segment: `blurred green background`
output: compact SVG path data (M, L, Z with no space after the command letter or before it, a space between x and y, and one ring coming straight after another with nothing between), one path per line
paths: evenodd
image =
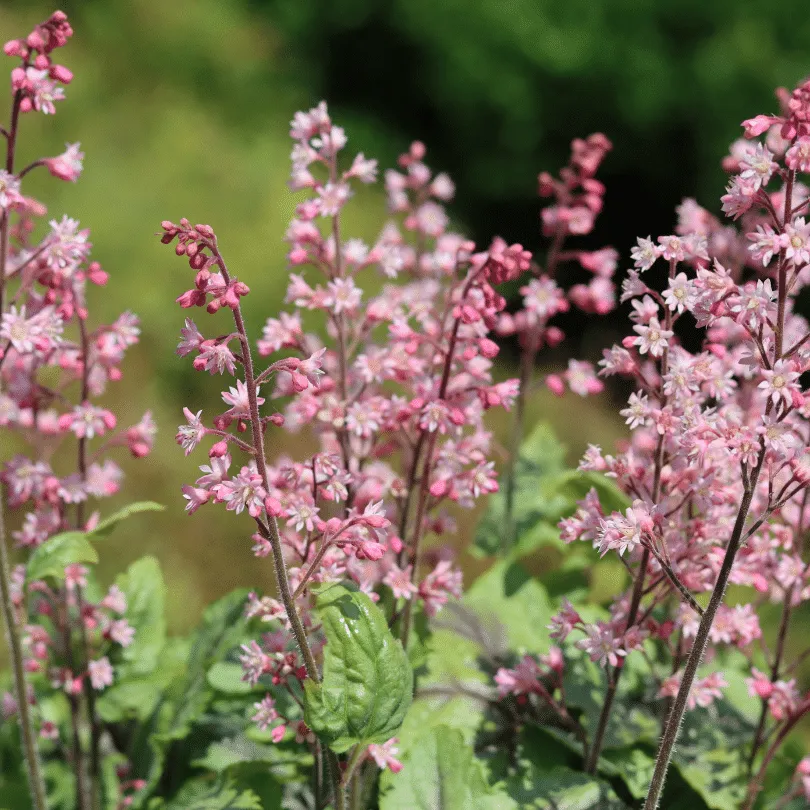
M283 235L295 202L286 188L289 150L288 123L294 112L325 98L350 137L350 149L378 157L385 168L414 137L426 141L430 166L451 172L459 189L452 209L457 226L484 244L497 232L532 249L540 247L536 174L566 162L570 139L601 129L616 144L600 175L608 185L606 208L591 245L613 244L626 256L634 236L670 232L675 204L689 194L715 211L724 182L718 164L741 119L774 109L773 87L792 86L810 71L810 21L805 0L783 0L776 15L769 0L439 0L84 0L64 4L77 34L59 58L77 75L55 117L27 116L22 125L20 161L61 152L64 142L81 141L87 159L79 184L61 184L42 173L32 175L26 191L48 202L52 216L68 213L93 230L94 256L112 274L107 288L93 290L93 317L106 322L128 307L142 316L143 338L126 362L124 380L107 394L107 402L127 425L151 408L161 431L156 452L146 461L123 460L129 483L116 502L149 498L166 503L165 513L137 518L111 538L101 556L105 580L147 551L161 557L171 585L171 629L183 630L196 620L204 603L239 584L270 588L269 564L250 555L250 524L211 507L184 517L180 485L193 480L204 455L185 457L172 440L185 403L211 415L218 406L221 380L196 373L173 353L184 313L172 302L189 285L190 271L154 235L164 217L212 223L231 267L252 289L245 306L254 335L279 305L286 282ZM546 415L569 446L573 462L589 441L610 444L625 433L607 399L553 401L540 393L529 417ZM0 31L4 39L24 34L54 9L47 1L0 2ZM347 216L347 232L372 239L384 222L383 198L378 188L357 195ZM617 321L594 321L577 327L573 349L593 357L617 335ZM293 439L277 450L295 454L305 439Z

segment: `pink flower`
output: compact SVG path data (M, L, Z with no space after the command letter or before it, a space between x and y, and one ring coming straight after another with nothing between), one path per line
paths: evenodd
M796 141L785 154L785 162L790 169L805 173L810 173L810 136L801 136Z
M781 402L788 406L792 403L793 399L800 391L798 384L800 373L794 370L789 361L777 360L771 369L763 369L761 373L763 380L758 387L765 391L767 397L776 404Z
M194 369L199 370L205 370L212 374L217 373L222 374L226 371L230 374L235 374L235 366L236 358L226 342L219 342L211 340L203 340L198 347L199 355L194 361Z
M664 351L669 346L669 340L673 337L673 332L663 328L656 317L650 319L649 324L637 324L632 328L637 332L639 336L633 340L633 345L638 345L640 354L645 354L649 352L652 357L661 357Z
M582 624L582 620L580 616L568 600L564 597L561 610L551 618L551 623L548 627L551 637L561 642L565 640L575 627Z
M18 178L4 170L0 170L0 208L7 209L16 204L19 204L23 199L20 193L20 182Z
M135 629L124 619L120 619L111 623L107 631L107 634L111 640L123 647L129 646L134 639L135 633Z
M76 182L81 174L83 166L84 153L80 151L80 143L66 144L66 151L61 155L43 160L45 165L53 176L59 179L71 182Z
M207 430L200 420L201 410L194 414L185 406L183 410L188 421L188 425L181 425L176 436L176 442L181 445L186 456L192 452L206 434Z
M520 289L526 311L530 314L534 322L544 321L556 314L567 310L568 306L563 293L552 280L544 276L538 279L533 279L525 286Z
M260 677L268 672L272 669L272 660L259 646L254 640L247 644L242 644L241 647L243 653L240 657L240 662L244 671L243 680L247 681L251 686L256 686ZM266 705L267 698L261 702ZM272 704L268 708L272 708ZM258 709L258 705L254 706Z
M609 664L614 667L618 666L620 659L628 654L622 645L622 639L616 636L609 625L600 622L595 625L585 625L586 638L577 642L576 646L585 651L593 662L598 662L601 667Z
M494 677L495 682L498 687L499 696L503 697L509 694L523 695L541 692L539 680L543 673L536 659L526 654L514 669L499 668Z
M236 387L230 387L228 392L222 392L221 396L224 402L232 407L224 414L233 418L239 418L250 419L250 410L248 390L245 384L242 380L237 380ZM258 396L259 387L256 387L257 401L258 406L264 404L265 400Z
M320 214L325 217L336 216L341 210L351 196L351 191L347 183L327 183L326 185L318 189L320 208Z
M393 773L398 773L402 770L403 764L395 757L398 753L397 742L398 738L393 738L381 745L373 744L368 746L367 751L368 755L372 758L380 769L388 769Z
M113 683L113 669L107 657L104 656L97 660L92 660L88 662L88 672L91 683L95 690L100 691Z
M767 147L759 143L754 148L747 151L740 160L741 169L740 178L753 182L756 187L765 186L779 166L773 159L774 155Z
M424 602L425 613L429 616L433 616L448 602L450 597L461 597L462 571L452 569L449 561L443 559L436 567L419 585L418 595Z
M393 593L394 599L410 599L418 590L412 580L412 568L411 564L401 569L393 563L383 578L383 583L390 587Z
M798 265L802 265L810 263L810 224L807 224L804 217L798 217L792 222L785 225L785 258L793 260L794 264Z
M277 710L275 708L275 701L268 693L260 702L254 703L255 714L251 718L254 723L263 731L267 730L271 724L275 722L279 717Z
M649 237L645 239L637 238L637 246L631 249L631 256L637 269L642 272L648 270L663 253L663 248L656 245Z
M3 313L0 323L0 338L8 340L16 351L21 354L38 353L42 355L56 347L61 343L61 337L63 330L63 320L56 312L53 307L44 307L31 317L27 317L25 305L18 310L13 304L7 312Z
M223 481L217 491L217 499L226 503L226 508L239 514L246 508L251 516L255 518L262 514L264 506L264 499L267 494L263 486L261 475L256 471L255 465L243 466L238 474L231 479Z
M108 430L112 430L116 424L116 417L108 410L94 406L89 403L85 403L75 407L72 412L62 415L59 419L59 430L70 430L79 438L91 439L105 434Z
M571 391L581 396L586 396L600 393L604 388L603 383L597 378L593 365L588 362L571 359L568 363L568 368L565 373L565 378Z
M713 673L707 677L695 679L692 684L687 701L687 708L691 710L698 706L704 709L723 696L722 689L726 688L728 685L721 673ZM673 698L677 695L680 688L683 672L681 671L666 679L663 683L659 692L659 696Z
M351 278L343 279L339 278L329 282L327 286L327 293L323 301L325 305L331 307L335 314L339 314L343 312L354 312L358 307L360 303L362 295L362 291L357 287Z

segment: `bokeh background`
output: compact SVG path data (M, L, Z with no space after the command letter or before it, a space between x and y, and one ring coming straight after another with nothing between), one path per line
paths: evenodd
M280 305L287 280L282 237L296 201L287 190L290 118L324 98L349 135L351 150L377 157L384 168L416 137L428 145L427 163L452 175L458 187L452 211L457 227L485 245L495 233L534 249L540 248L536 175L565 163L571 138L603 130L615 144L599 176L607 183L606 209L588 247L614 244L625 260L636 236L671 232L676 204L690 195L715 212L725 179L718 165L741 120L774 109L773 88L793 85L810 72L810 21L805 0L781 0L777 15L770 0L413 0L77 0L63 3L77 34L60 58L77 75L55 117L27 116L21 138L21 161L60 152L64 142L81 141L86 157L84 174L76 186L33 175L26 191L47 201L52 215L70 214L92 229L95 256L112 275L106 288L93 290L92 309L100 322L130 308L142 317L143 338L125 364L125 378L106 398L127 425L151 408L161 432L156 451L147 461L124 460L129 482L117 502L148 498L166 503L166 512L136 518L116 532L102 551L101 577L108 579L141 554L154 553L162 560L170 585L170 627L180 632L196 621L204 604L236 585L271 588L269 564L250 555L250 524L212 508L184 517L180 485L193 480L204 456L185 458L173 440L185 404L212 412L219 404L220 379L196 373L173 352L184 314L172 302L189 284L189 270L154 236L164 218L213 223L231 267L251 288L245 313L255 335ZM569 447L572 463L588 442L612 443L625 433L608 393L600 399L555 401L541 392L533 402L530 419L548 418ZM347 231L372 240L386 219L380 188L357 195L347 213ZM573 323L566 351L594 358L619 334L620 320ZM0 35L4 40L25 33L54 9L50 1L0 2ZM504 362L514 362L514 346L505 346ZM297 438L277 449L295 454ZM561 353L546 362L563 363Z

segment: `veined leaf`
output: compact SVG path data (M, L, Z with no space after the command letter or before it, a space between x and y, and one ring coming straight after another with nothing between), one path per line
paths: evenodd
M313 589L316 595L316 608L328 641L324 653L323 683L317 684L310 680L305 681L305 722L334 750L341 753L356 744L382 743L396 734L412 701L413 673L401 643L392 636L384 615L369 597L355 588L339 584L331 584Z
M396 776L385 770L381 778L380 810L518 810L518 805L501 790L494 789L487 784L481 764L475 760L472 748L466 744L460 731L442 725L428 730L403 758L404 769Z
M164 607L166 590L159 562L153 556L146 556L131 564L125 573L117 578L116 583L125 595L128 607L127 618L136 631L133 642L123 650L123 658L126 663L124 670L126 674L141 675L151 673L157 665L158 658L166 640L166 624Z

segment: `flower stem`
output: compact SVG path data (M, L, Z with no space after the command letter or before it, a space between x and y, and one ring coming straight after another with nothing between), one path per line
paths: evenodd
M6 541L3 507L3 494L0 490L0 597L6 630L7 641L11 658L14 692L18 708L24 756L32 802L33 810L47 810L45 787L41 771L34 727L28 697L22 650L15 617L11 591L10 567Z
M17 626L11 592L11 572L6 539L3 506L4 494L0 488L0 597L12 667L14 690L18 708L25 763L34 810L47 810L45 787L41 771L35 732L28 697L22 648ZM6 172L13 173L22 91L17 91L13 97L10 126L6 132L7 144L5 166ZM0 220L0 317L4 310L9 237L9 211L4 211Z
M644 810L657 810L671 760L674 747L685 711L690 690L707 645L711 628L716 614L722 602L734 562L741 543L741 537L764 459L764 452L762 451L743 495L729 543L709 602L701 619L684 671L680 686L664 729L648 794L644 806Z
M267 513L265 521L262 517L256 518L260 533L271 544L274 573L278 592L284 606L288 620L303 660L307 675L313 682L320 683L321 678L291 591L277 521L273 515ZM266 463L263 429L258 407L255 377L250 344L240 306L232 309L235 324L242 347L243 364L249 405L252 443L255 451L255 459L265 490L269 492L269 481ZM326 754L332 779L335 804L335 810L345 810L345 797L340 782L340 769L335 754L327 749ZM223 258L214 242L213 251L216 262L226 283L230 282L230 276Z

